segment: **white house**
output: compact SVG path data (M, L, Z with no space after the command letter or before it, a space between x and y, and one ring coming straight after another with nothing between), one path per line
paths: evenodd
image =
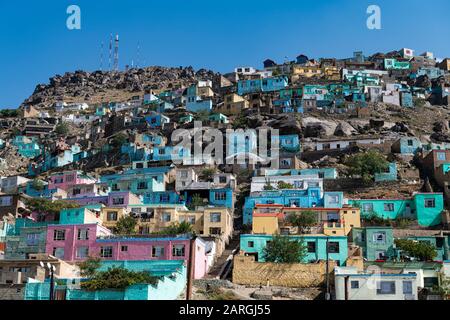
M418 300L418 288L417 273L412 273L393 274L373 273L359 273L356 267L335 267L335 294L336 300Z
M293 185L293 189L300 190L306 190L311 187L319 187L323 192L323 179L320 179L317 174L313 175L303 175L281 176L272 176L268 177L266 176L252 177L250 192L258 192L263 191L265 186L269 183L276 190L279 182L287 183Z

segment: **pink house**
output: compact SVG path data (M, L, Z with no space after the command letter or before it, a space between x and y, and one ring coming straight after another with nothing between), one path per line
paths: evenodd
M111 192L106 196L93 196L68 198L67 200L73 201L83 206L94 204L103 204L109 207L125 207L129 205L138 204L142 204L141 199L136 195L130 192Z
M109 230L97 224L79 224L77 225L52 225L48 226L46 248L46 252L63 260L72 262L81 261L90 256L97 256L107 260L189 260L190 240L189 236L156 236L123 238L125 237L112 236ZM207 259L205 243L199 239L195 243L195 262L194 273L196 279L201 278L207 273Z
M66 172L57 173L53 174L49 179L48 187L50 190L58 188L65 190L70 186L74 185L83 184L92 184L96 182L96 179L85 174L79 171L64 171Z

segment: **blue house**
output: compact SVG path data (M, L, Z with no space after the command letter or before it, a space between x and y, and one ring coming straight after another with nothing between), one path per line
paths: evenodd
M171 120L167 117L159 113L152 113L151 115L145 116L145 121L149 124L150 128L160 128L164 125L163 124L171 122L169 121Z
M296 152L300 151L300 140L298 135L294 134L292 135L288 135L272 136L272 143L274 143L275 139L278 139L279 148L284 151L291 152Z
M181 195L175 191L164 191L160 192L148 192L143 195L143 204L147 205L150 204L185 204L184 196Z
M229 134L227 132L227 156L236 155L234 154L245 153L256 152L257 148L257 136L255 131L249 131L236 131Z
M251 93L265 92L269 92L278 91L287 87L288 85L288 78L285 76L281 76L279 77L273 77L260 79L244 80L239 80L237 86L237 91L238 95L243 95Z
M189 158L191 154L191 150L183 147L181 146L158 146L153 148L153 151L151 159L153 161L181 161L185 158Z
M267 190L252 193L245 199L243 211L243 224L252 224L252 215L256 204L278 204L291 207L292 206L304 208L309 208L323 205L323 199L321 195L322 191L320 187L311 187L306 190L295 190L291 189L279 190Z

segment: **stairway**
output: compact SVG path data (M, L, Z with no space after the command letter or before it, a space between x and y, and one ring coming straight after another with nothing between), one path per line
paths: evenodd
M237 253L239 251L234 249L238 249L240 240L238 233L233 233L233 237L231 238L229 242L226 246L221 256L217 258L213 266L207 274L206 278L220 278L226 269L227 271L228 266L231 262L229 258L233 253Z

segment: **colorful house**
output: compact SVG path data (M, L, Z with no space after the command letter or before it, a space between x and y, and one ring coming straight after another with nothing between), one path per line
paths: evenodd
M409 199L352 199L348 201L350 205L361 208L362 217L367 217L373 214L384 219L397 219L401 218L416 219L421 226L429 227L437 225L441 223L442 219L441 215L444 208L443 193L416 193Z
M18 148L18 151L21 156L28 158L34 158L41 154L42 151L40 146L36 137L35 137L16 136L13 141L12 144Z
M85 174L80 171L63 171L65 172L55 173L50 176L48 185L48 189L57 189L57 188L65 190L72 186L82 184L94 184L96 181L96 179Z
M375 182L393 181L396 181L397 179L397 167L395 162L392 162L391 164L390 162L385 172L377 173L376 172L374 176Z
M288 85L288 78L285 76L278 77L272 77L260 79L244 80L239 80L237 86L237 93L241 96L246 94L262 92L267 92L278 91L287 87Z
M303 262L313 262L321 260L327 260L327 246L328 248L328 258L337 262L340 266L345 264L348 255L347 242L347 236L329 236L323 235L303 234L305 235L291 236L287 236L293 241L303 241L307 247L307 254ZM269 241L272 241L273 237L272 235L249 234L244 234L240 236L240 250L244 251L247 254L251 254L256 256L256 261L265 262L264 255L264 249Z

